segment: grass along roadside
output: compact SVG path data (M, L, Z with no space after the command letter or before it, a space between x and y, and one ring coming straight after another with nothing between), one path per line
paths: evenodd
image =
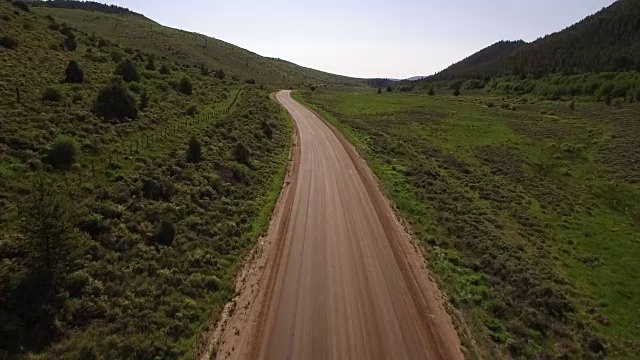
M310 105L345 134L367 161L417 237L425 244L431 266L455 308L463 313L479 344L486 344L485 336L492 339L502 351L516 357L558 356L580 353L583 358L598 357L600 352L614 358L627 358L636 350L638 329L633 311L638 308L634 292L639 282L632 269L638 267L629 254L638 253L637 226L638 203L631 200L638 197L638 187L627 180L636 175L632 166L625 170L617 164L635 155L617 158L613 154L635 154L633 140L625 136L638 109L633 106L625 108L605 108L597 104L581 104L573 111L567 104L551 102L521 102L515 97L509 107L486 107L486 97L434 97L407 95L316 91L295 96Z

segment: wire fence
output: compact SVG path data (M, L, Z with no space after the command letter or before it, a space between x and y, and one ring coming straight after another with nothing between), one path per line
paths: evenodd
M199 124L207 123L231 112L239 97L241 90L240 88L236 93L231 103L225 107L220 109L216 109L192 118L186 117L182 120L169 125L166 125L159 129L153 129L144 134L135 136L130 140L123 141L115 147L112 147L105 151L100 158L91 158L83 162L83 164L75 164L72 168L67 180L76 180L80 183L90 178L96 180L102 175L106 178L109 169L115 170L121 167L123 162L134 159L135 156L141 155L146 151L152 150L157 143L172 141L180 132L193 130L193 126Z

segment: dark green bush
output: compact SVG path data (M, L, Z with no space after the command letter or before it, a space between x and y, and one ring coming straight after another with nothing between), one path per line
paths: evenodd
M459 89L454 89L453 94L455 96L460 96L461 94Z
M93 106L93 110L97 115L107 119L117 119L121 120L127 118L133 120L137 118L138 112L138 108L135 97L122 81L118 80L103 88L99 93Z
M75 60L71 60L68 65L65 71L65 83L83 83L85 79L84 71L79 63Z
M238 144L237 142L234 152L234 159L238 162L247 165L251 164L250 163L250 152L249 150L243 143L239 142Z
M224 69L219 69L215 71L214 76L214 77L219 79L222 80L227 76L223 70Z
M118 64L121 63L124 58L124 56L121 52L117 51L112 51L110 54L111 59L114 63Z
M145 110L148 106L150 102L151 98L149 93L146 88L144 88L141 93L140 96L140 103L139 108L141 111Z
M201 161L202 153L202 146L200 141L194 136L192 136L189 141L186 157L187 161L193 163L197 163Z
M142 196L148 199L158 201L158 200L167 201L171 199L174 195L176 190L175 187L171 181L167 179L161 178L157 180L153 178L146 178L143 180L142 189L141 187Z
M145 69L151 71L155 71L156 69L156 67L154 59L151 56L148 60L147 64L145 65Z
M19 1L13 1L13 5L17 7L26 12L30 12L30 8L29 7L25 2L21 1L17 0Z
M377 89L377 94L381 94L382 93L382 89L380 88Z
M193 92L193 88L194 88L191 80L187 77L183 77L180 81L177 86L177 90L182 93L187 95L191 95Z
M0 46L1 46L8 49L15 49L17 48L19 43L18 42L15 38L8 36L3 36L1 37L0 38Z
M387 92L392 92L393 90L394 89L390 86L389 85L386 89Z
M171 246L175 239L176 234L176 230L174 225L171 221L163 220L160 224L155 233L154 238L155 242L160 245L167 246Z
M206 76L208 76L210 72L208 66L207 68L206 64L200 64L199 67L201 75Z
M428 95L431 96L435 96L435 91L433 87L431 87L428 92Z
M160 66L159 72L160 74L167 75L171 73L171 71L169 67L165 64L164 64Z
M193 104L190 104L185 110L185 114L189 116L194 116L198 113L198 109L197 105Z
M55 169L62 170L68 170L75 162L79 147L76 141L72 138L65 136L60 136L55 139L53 144L47 155L46 162L53 166Z
M75 51L77 48L77 43L75 34L69 30L67 33L67 35L63 41L61 47L62 48L67 51Z
M246 81L245 79L245 83L250 84L252 85L256 83L254 79L247 79Z
M138 82L140 79L140 75L137 68L135 64L132 60L128 59L119 63L115 70L114 74L122 77L124 81L129 82Z
M62 101L63 97L63 95L62 91L58 88L53 86L48 86L43 93L42 98L43 101L52 102L58 102Z

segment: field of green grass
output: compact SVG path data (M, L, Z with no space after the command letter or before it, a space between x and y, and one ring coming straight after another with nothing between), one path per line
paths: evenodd
M0 148L0 359L191 359L201 335L233 295L235 275L260 234L266 227L284 177L293 130L290 118L259 86L242 85L230 79L218 79L195 66L187 66L63 26L59 23L2 0L0 10ZM65 83L65 68L74 59L84 72L84 82ZM135 109L135 118L109 118L96 109L105 102L107 109ZM139 78L125 83L116 69L126 63L136 68ZM108 88L115 92L100 100ZM72 160L61 167L62 159Z
M640 352L640 265L636 258L640 252L640 122L640 106L634 104L615 107L597 103L578 103L573 110L569 103L538 100L532 97L464 96L434 96L367 91L361 92L338 92L320 89L298 93L297 97L318 111L346 135L368 162L415 235L425 246L430 266L454 308L454 316L469 357L562 358L632 358Z
M241 82L252 79L259 84L276 85L283 87L306 87L319 84L338 83L364 85L361 79L351 78L327 73L299 66L279 59L267 58L217 39L208 37L204 35L166 27L142 17L101 13L72 9L38 7L33 10L41 15L51 15L56 19L88 33L93 33L106 39L117 42L123 46L142 50L181 63L193 65L204 64L211 70L223 69L229 78L234 78Z

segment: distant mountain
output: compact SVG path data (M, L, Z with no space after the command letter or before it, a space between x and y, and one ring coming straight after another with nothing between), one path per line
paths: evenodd
M529 74L539 77L552 73L577 74L581 73L626 70L640 70L640 0L619 0L608 7L559 32L541 38L531 43L520 41L502 41L488 47L469 57L430 77L429 80L447 80L459 78L487 78L506 75L525 75Z
M420 80L427 77L428 76L415 76L411 77L403 80L410 81L415 81Z

